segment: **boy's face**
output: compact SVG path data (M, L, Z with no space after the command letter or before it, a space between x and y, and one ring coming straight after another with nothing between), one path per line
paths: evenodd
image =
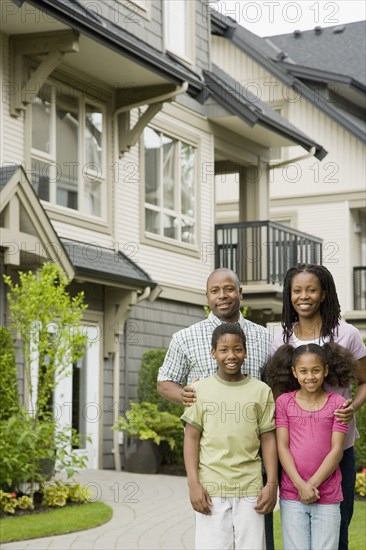
M217 361L218 367L218 374L223 380L234 381L242 379L241 368L242 365L246 356L246 351L242 341L238 335L227 333L219 338L217 344L216 349L212 349L211 353L213 358Z

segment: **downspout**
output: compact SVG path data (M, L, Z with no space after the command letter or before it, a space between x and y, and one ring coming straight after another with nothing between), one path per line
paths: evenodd
M116 411L116 418L113 418L113 424L117 421L119 414L119 401L120 397L119 392L120 377L119 370L120 358L119 345L117 345L113 355L113 415ZM113 430L113 450L115 470L117 471L121 471L121 462L119 444L120 446L120 432Z

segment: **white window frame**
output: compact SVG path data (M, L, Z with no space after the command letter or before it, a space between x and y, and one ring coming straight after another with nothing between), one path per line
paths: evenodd
M78 147L80 154L77 169L78 193L78 208L74 209L69 207L57 204L56 199L57 166L56 145L56 118L57 96L61 91L66 94L70 94L70 87L54 81L47 81L46 85L51 107L50 128L51 140L49 153L32 148L32 130L33 126L32 113L32 104L29 108L29 149L30 167L29 174L32 171L31 164L33 160L50 164L49 172L50 180L49 201L41 201L44 205L51 206L54 210L62 211L85 218L93 219L99 221L106 221L107 215L107 148L108 144L107 133L107 109L105 103L72 88L72 97L78 97L80 126L78 137ZM102 163L100 172L86 169L85 132L85 124L86 104L97 106L101 110L103 117L102 150ZM86 176L89 181L96 181L100 186L100 215L96 214L91 214L86 211L84 193L85 187L84 182Z
M125 23L138 23L138 18L141 16L149 20L151 19L151 0L116 0L122 6L120 12L121 16L123 17L122 21Z
M143 182L142 189L142 217L143 223L142 240L149 244L153 244L160 247L175 250L179 248L188 252L193 252L195 256L199 248L199 230L198 215L199 207L198 170L200 154L199 153L199 141L193 137L181 136L167 128L163 125L149 124L149 128L166 136L179 143L184 143L193 147L195 151L195 167L194 180L195 211L192 219L194 222L194 245L174 238L167 237L163 233L163 226L160 234L147 231L146 226L146 209L173 216L184 217L178 209L174 210L169 210L161 204L157 206L145 201L145 195L146 191L145 182L145 160L144 133L142 133L140 144L141 153L140 157L142 178ZM180 209L181 194L179 185L179 191L177 194L178 205ZM162 197L163 191L163 187L161 184L160 195Z
M163 0L163 13L164 35L164 46L165 50L189 64L194 66L195 60L195 10L196 2L192 0ZM178 2L184 2L186 22L180 24L180 29L185 30L185 44L186 48L184 53L178 51L174 48L174 44L169 44L168 36L169 14L169 9L173 8L175 3Z
M270 160L269 165L274 164L275 164L284 160L285 160L284 153L284 147L272 147L274 148L270 148ZM285 106L281 103L275 103L269 105L273 111L274 111L281 116L284 116Z

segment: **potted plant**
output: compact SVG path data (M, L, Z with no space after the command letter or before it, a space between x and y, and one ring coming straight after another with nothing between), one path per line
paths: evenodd
M113 427L114 430L122 431L125 436L125 443L124 447L125 455L125 470L136 473L157 473L161 462L161 455L159 451L159 446L162 441L166 441L171 449L175 447L176 438L180 431L183 430L179 417L168 412L159 410L156 404L145 401L141 403L132 402L124 415L120 417Z

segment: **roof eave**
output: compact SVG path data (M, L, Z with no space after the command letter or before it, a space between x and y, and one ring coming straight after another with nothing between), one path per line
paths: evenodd
M180 84L188 80L189 86L188 93L194 96L201 92L203 87L203 83L198 76L194 75L193 72L172 64L157 50L156 52L149 48L144 47L142 40L140 46L130 42L127 32L125 36L114 36L95 19L88 18L82 14L71 9L67 9L65 4L56 0L28 0L26 1L54 18L71 27L82 34L99 42L109 48L144 66L170 81Z

